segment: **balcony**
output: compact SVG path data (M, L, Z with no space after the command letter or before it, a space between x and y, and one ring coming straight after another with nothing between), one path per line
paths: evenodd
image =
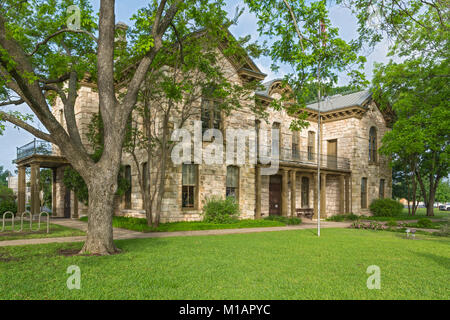
M302 151L290 148L280 148L279 161L282 164L304 165L313 167L317 167L317 153ZM320 154L320 158L321 168L335 170L350 170L350 160L347 158ZM276 152L272 156L276 158ZM265 150L270 150L270 146L269 148Z
M46 141L45 141L34 139L35 140L21 147L17 147L17 157L16 161L22 159L26 158L33 155L52 155L52 144Z

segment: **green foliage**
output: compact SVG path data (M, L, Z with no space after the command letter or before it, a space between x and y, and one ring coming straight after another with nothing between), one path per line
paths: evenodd
M0 218L6 212L10 211L11 212L15 215L17 212L17 205L15 201L1 201L0 204Z
M326 91L335 86L340 72L346 72L351 80L350 87L357 88L368 85L361 71L366 60L363 56L357 55L361 45L355 41L346 42L338 36L338 29L332 26L329 17L326 1L307 1L303 0L295 1L288 1L292 14L284 1L272 0L246 0L245 2L258 19L258 30L260 35L271 38L270 44L266 44L266 53L273 60L272 70L276 72L281 64L289 66L293 71L284 77L284 85L291 87L293 91L293 96L286 94L279 102L275 101L271 104L275 109L285 108L288 114L298 117L291 124L291 129L298 130L308 126L306 115L303 111L306 103L313 97L317 97L317 80L318 68L320 68L321 79L324 79ZM326 25L326 31L319 34L321 21ZM298 24L298 30L301 35L301 41L292 16L294 15ZM284 100L294 101L297 103L279 104Z
M2 166L0 166L0 186L8 186L8 183L7 178L8 178L10 174L9 170L4 170L4 167Z
M417 226L420 228L428 228L432 227L433 223L430 219L426 218L420 218L417 223Z
M6 186L0 186L0 202L11 202L15 201L15 197L16 198L12 189L11 189Z
M52 189L53 173L51 169L42 169L40 172L40 188L43 192L44 207L45 206L49 208L52 208Z
M298 225L302 223L302 220L299 218L295 217L291 217L277 216L273 215L271 216L265 217L264 220L271 221L277 221L287 225Z
M392 227L397 227L398 225L397 221L392 219L390 220L386 223L387 226Z
M387 198L383 199L377 199L372 202L370 206L370 210L374 217L393 217L401 215L403 211L403 205L397 201L390 199Z
M348 214L340 215L334 215L326 219L327 221L331 221L340 222L348 220L349 221L354 221L359 219L360 218L359 216L352 213Z
M439 184L436 191L436 201L437 201L441 203L445 203L450 202L450 183L448 180L444 181L444 180L439 183Z
M209 197L206 201L203 207L203 211L202 213L204 222L219 223L230 223L235 222L238 218L240 213L238 204L233 197L227 197L226 199L222 199L217 197Z

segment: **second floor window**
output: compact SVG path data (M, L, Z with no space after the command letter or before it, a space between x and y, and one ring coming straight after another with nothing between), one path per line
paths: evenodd
M315 132L311 131L309 131L308 134L308 151L308 160L314 160L315 147Z
M216 101L209 99L202 99L201 114L202 128L203 132L209 129L215 129L222 130L222 120L221 111Z
M295 131L293 131L292 138L292 158L295 159L299 159L300 157L299 139L299 132Z

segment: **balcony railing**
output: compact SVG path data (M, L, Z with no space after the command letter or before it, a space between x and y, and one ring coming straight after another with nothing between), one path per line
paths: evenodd
M301 151L295 149L289 148L280 148L279 155L279 163L289 163L301 165L306 165L317 166L317 153L313 152ZM320 154L320 159L321 167L329 169L350 170L350 160L347 158ZM271 148L269 147L265 149L269 152L266 154L270 157L270 153ZM277 157L277 153L275 150L271 157Z
M45 141L34 139L35 140L21 147L17 147L17 160L22 159L28 157L32 155L51 155L52 153L52 144L46 141Z

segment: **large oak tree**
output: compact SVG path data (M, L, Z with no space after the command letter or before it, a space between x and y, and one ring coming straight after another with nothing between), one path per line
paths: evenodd
M129 32L133 33L132 41L123 48L114 44L117 35L114 0L101 0L98 19L87 0L32 0L28 1L5 0L0 2L0 106L17 105L25 102L49 133L40 130L29 123L27 117L15 112L0 111L0 120L9 122L28 131L37 137L54 143L80 174L88 187L89 199L89 218L87 239L81 251L104 255L117 252L113 239L112 219L114 194L117 188L117 182L127 121L138 99L138 93L150 67L162 48L172 23L176 23L177 16L188 12L191 16L189 27L194 29L223 26L225 18L222 14L223 1L168 0L150 1L146 8L139 10L135 24ZM100 111L103 122L104 146L101 157L95 162L82 143L75 118L74 107L80 82L87 77L97 84ZM52 100L57 96L63 102L67 131L55 118L51 111ZM72 26L77 24L76 10L70 5L76 5L80 11L79 28Z

